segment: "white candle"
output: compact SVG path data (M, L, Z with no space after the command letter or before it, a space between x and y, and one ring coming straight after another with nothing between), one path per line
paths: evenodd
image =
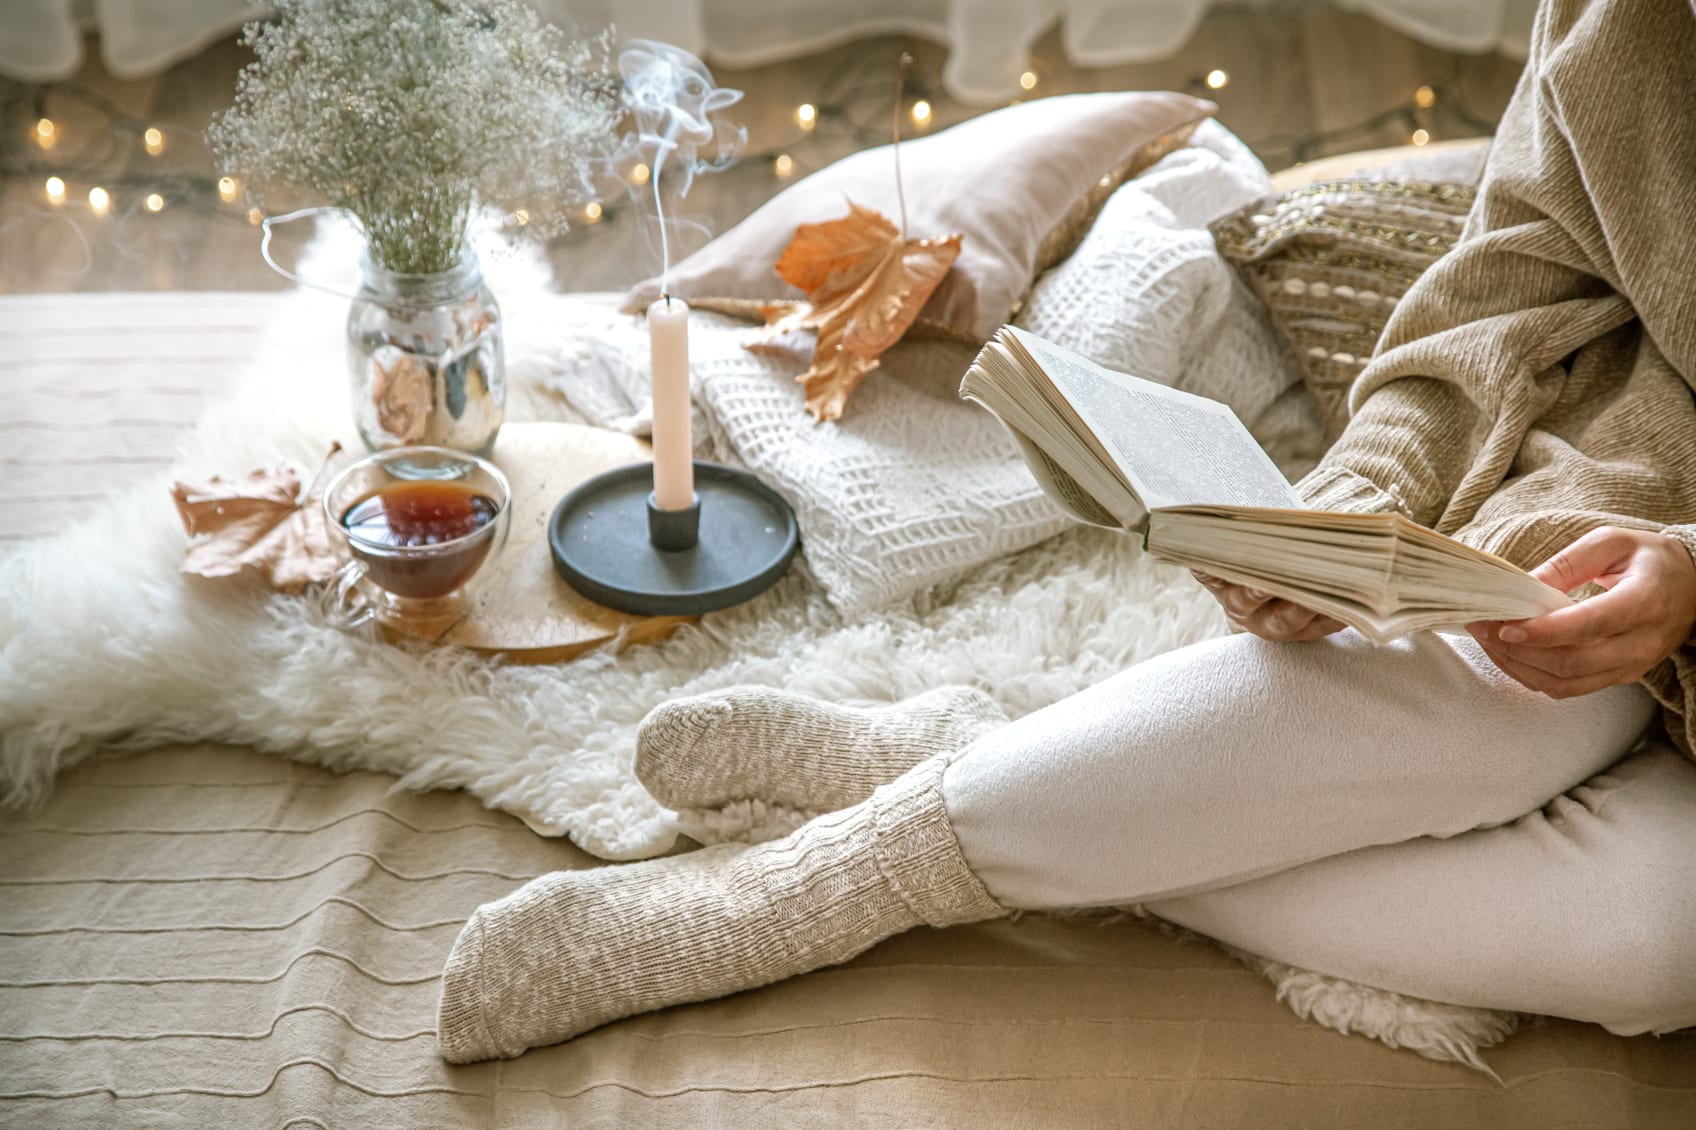
M685 510L693 503L693 480L688 351L688 306L677 298L662 297L648 307L647 318L650 331L655 503L662 510Z

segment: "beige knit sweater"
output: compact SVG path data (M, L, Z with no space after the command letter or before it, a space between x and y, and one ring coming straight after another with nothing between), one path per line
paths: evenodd
M1537 19L1529 62L1503 119L1462 241L1412 287L1390 321L1374 359L1351 389L1352 420L1334 449L1297 488L1314 507L1359 510L1400 508L1421 523L1531 568L1594 527L1609 525L1663 531L1696 552L1696 13L1690 0L1545 0ZM1696 643L1695 639L1643 680L1665 708L1670 736L1689 754L1696 745Z

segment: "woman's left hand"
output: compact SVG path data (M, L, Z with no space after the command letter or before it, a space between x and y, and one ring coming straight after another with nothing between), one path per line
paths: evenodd
M1531 575L1566 593L1593 581L1608 591L1533 619L1510 622L1476 622L1466 627L1501 670L1528 687L1558 699L1583 695L1612 685L1633 683L1690 639L1696 623L1696 561L1680 541L1655 533L1604 526L1585 535L1534 570Z

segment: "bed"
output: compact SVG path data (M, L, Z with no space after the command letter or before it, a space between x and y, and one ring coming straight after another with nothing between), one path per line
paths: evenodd
M1696 1031L1625 1040L1588 1024L1535 1023L1486 1055L1499 1079L1309 1025L1276 1001L1264 980L1207 945L1182 942L1134 919L1036 917L898 936L846 965L724 1000L637 1017L514 1061L451 1068L438 1059L433 1028L438 975L460 925L476 906L547 870L609 865L456 792L400 793L380 774L333 774L239 747L180 745L94 759L63 774L44 808L0 813L0 1126L471 1127L705 1125L1444 1127L1696 1126ZM50 528L76 499L160 459L265 320L273 295L167 295L0 298L0 333L21 365L0 487L0 536L18 540Z

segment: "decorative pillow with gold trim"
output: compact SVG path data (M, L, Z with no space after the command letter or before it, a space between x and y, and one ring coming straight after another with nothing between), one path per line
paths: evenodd
M1211 226L1220 253L1237 268L1267 305L1278 328L1303 363L1307 386L1320 408L1329 441L1337 436L1348 420L1347 396L1351 385L1370 358L1392 310L1415 279L1456 243L1477 192L1471 185L1407 180L1378 180L1362 178L1321 182L1286 192L1217 221Z

